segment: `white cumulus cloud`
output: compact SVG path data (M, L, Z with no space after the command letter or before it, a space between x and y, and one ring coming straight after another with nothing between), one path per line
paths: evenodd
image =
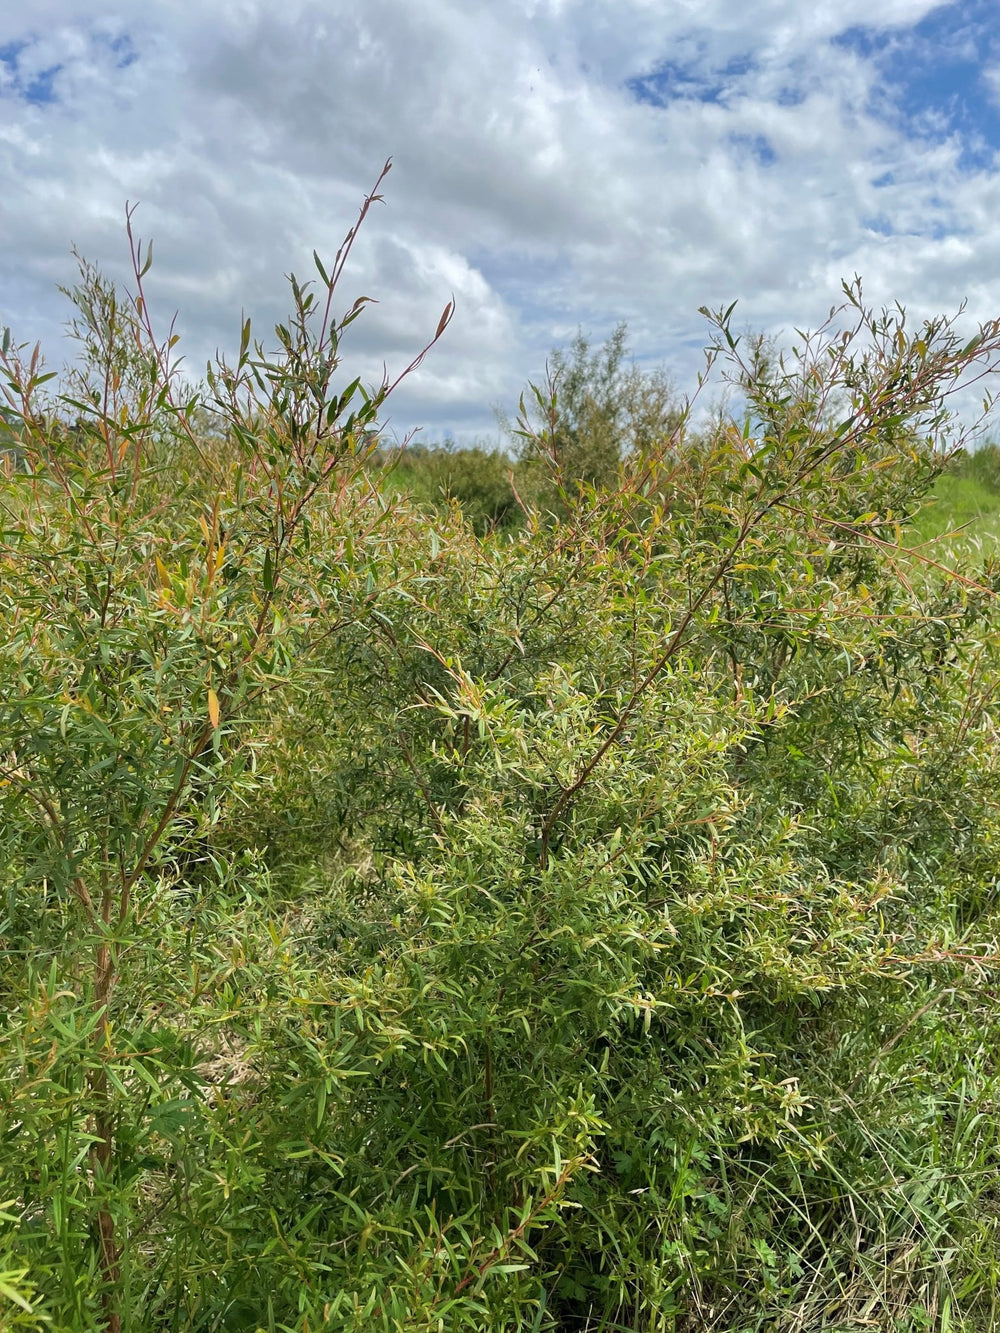
M134 224L157 250L149 290L165 325L175 308L192 370L218 349L231 351L244 309L264 332L285 310L284 273L309 274L312 250L332 256L386 157L395 164L355 250L342 295L377 298L351 331L352 354L368 376L399 370L433 331L446 300L458 298L453 327L392 405L394 427L423 426L426 435L492 433L492 404L510 405L550 348L582 326L599 338L626 318L637 354L676 366L680 381L693 365L700 306L740 300L743 321L774 330L820 319L839 292L840 278L860 271L873 295L929 313L968 302L981 319L1000 311L997 145L980 126L975 159L943 96L918 125L892 79L906 64L886 62L945 7L928 0L829 3L623 0L366 0L364 6L342 0L206 0L202 5L39 0L0 14L0 319L24 339L40 338L56 364L65 354L58 335L67 311L54 285L73 283L72 245L119 279L128 275L123 223L126 200L141 203ZM954 58L975 59L977 30L972 20L955 28ZM983 86L1000 87L995 59L981 64Z

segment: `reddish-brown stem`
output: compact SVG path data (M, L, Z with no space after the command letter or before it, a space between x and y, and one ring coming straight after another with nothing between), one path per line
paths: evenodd
M483 1277L496 1263L500 1262L542 1212L558 1199L565 1185L573 1174L576 1163L568 1163L563 1168L553 1186L528 1214L481 1263L455 1286L453 1295L457 1296L470 1285Z
M562 791L542 826L540 860L542 867L546 866L551 835L557 820L576 799L605 755L618 740L645 693L666 668L680 647L694 618L728 571L755 524L749 520L745 520L736 539L717 566L711 577L691 602L669 640L666 647L622 709L615 724L605 739L581 769L571 785Z

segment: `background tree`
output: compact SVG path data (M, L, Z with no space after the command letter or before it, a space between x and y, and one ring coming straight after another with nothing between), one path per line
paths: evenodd
M572 493L578 485L615 487L624 462L638 463L679 429L683 414L668 376L663 368L644 370L636 363L627 361L627 325L620 322L602 347L595 350L580 330L567 350L555 349L547 362L546 383L541 397L534 402L547 411L550 406L556 414L545 436L544 455L540 448L541 435L512 433L524 461L545 461L560 485Z

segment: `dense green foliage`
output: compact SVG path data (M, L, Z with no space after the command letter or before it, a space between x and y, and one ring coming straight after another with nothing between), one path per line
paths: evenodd
M617 439L612 469L564 464L601 398L582 393L568 418L542 389L520 421L523 465L544 470L551 507L525 499L518 526L503 530L484 482L501 464L455 456L445 481L480 468L474 511L393 485L373 459L377 415L392 386L337 385L341 338L361 307L330 315L350 242L314 292L293 282L293 314L270 358L245 328L238 362L187 393L147 320L139 249L131 301L86 268L76 298L87 361L74 384L50 400L37 356L4 343L4 389L16 444L1 482L0 901L0 1316L4 1327L43 1330L540 1330L991 1329L997 1317L997 1102L998 573L991 564L947 572L900 545L941 471L948 437L941 394L997 361L1000 327L966 344L943 319L911 333L900 314L872 315L851 287L843 310L785 361L737 342L722 311L712 327L743 407L696 432L672 397L655 432L628 438L611 388L592 438Z

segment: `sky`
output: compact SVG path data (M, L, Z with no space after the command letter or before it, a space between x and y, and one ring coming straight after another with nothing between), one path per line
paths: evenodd
M165 333L175 311L189 375L201 376L207 357L235 351L244 312L263 338L288 309L286 274L310 275L313 249L331 259L387 157L394 165L356 246L340 293L345 309L360 295L375 298L344 341L349 369L375 381L402 368L432 335L446 301L457 301L447 334L391 400L389 431L431 442L497 439L495 408L510 412L527 380L541 377L547 353L582 330L599 345L622 319L641 365L666 365L681 393L692 388L707 330L697 308L738 302L736 324L776 335L819 323L839 297L841 280L859 273L874 303L901 301L917 318L967 307L977 321L1000 315L1000 0L811 0L380 0L39 0L0 8L0 319L19 341L39 341L53 369L73 354L63 330L71 310L58 289L77 280L73 247L117 281L128 283L125 203L137 204L135 230L156 245L147 291L156 324Z

